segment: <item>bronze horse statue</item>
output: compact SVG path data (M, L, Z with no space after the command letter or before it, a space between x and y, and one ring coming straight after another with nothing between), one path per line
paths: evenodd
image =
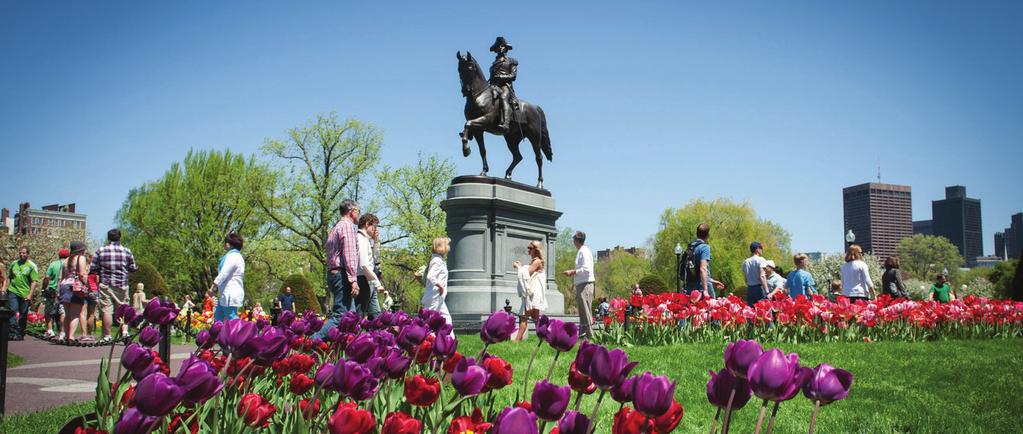
M512 171L523 158L519 150L519 144L525 137L532 144L538 169L537 188L543 188L543 155L551 162L553 155L544 112L540 107L519 99L519 109L514 111L508 131L502 131L499 127L499 101L494 96L490 84L474 58L467 52L464 56L458 51L458 70L461 83L461 91L466 100L464 111L466 121L463 130L459 135L462 142L464 156L469 156L471 152L468 142L472 139L478 144L483 164L482 176L486 176L489 170L484 142L483 133L487 132L496 135L503 135L512 154L513 159L505 174L505 179L511 179Z

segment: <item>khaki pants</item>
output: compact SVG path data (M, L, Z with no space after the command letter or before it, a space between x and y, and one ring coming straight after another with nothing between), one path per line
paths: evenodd
M592 314L592 302L594 294L594 282L575 285L576 303L580 319L579 326L579 337L592 337L591 326L593 321Z
M118 305L130 303L127 287L111 287L102 283L99 286L97 301L101 314L105 315L113 313ZM143 312L137 312L140 314Z

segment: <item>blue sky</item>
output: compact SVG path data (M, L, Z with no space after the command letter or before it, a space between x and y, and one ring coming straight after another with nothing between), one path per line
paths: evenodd
M256 153L263 141L329 110L377 124L385 132L384 160L393 166L412 162L420 151L452 158L462 175L480 171L478 153L462 159L457 135L463 120L454 52L468 50L485 63L495 35L506 35L520 64L517 94L545 108L556 160L546 165L545 182L565 214L559 223L589 232L594 247L642 245L656 231L660 212L698 197L724 196L752 203L761 215L789 229L795 250L841 250L842 214L841 187L875 180L880 161L883 181L913 186L914 219L930 219L930 200L942 198L945 185L962 184L983 203L985 253L993 251L992 233L1008 225L1010 215L1023 210L1023 36L1023 2L578 2L516 2L499 10L493 2L417 2L398 7L380 2L291 4L278 2L1 2L0 11L0 171L8 185L0 191L0 206L76 201L97 236L109 226L129 189L156 178L191 148L213 148ZM492 174L500 174L511 159L500 137L487 136ZM536 168L527 158L516 172L516 180L533 183Z

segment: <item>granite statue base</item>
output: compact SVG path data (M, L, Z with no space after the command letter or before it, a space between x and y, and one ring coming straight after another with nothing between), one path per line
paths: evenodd
M537 240L543 243L546 262L548 315L561 315L564 311L564 300L555 283L554 246L557 235L556 222L562 213L556 210L554 200L549 191L520 183L497 178L477 176L462 176L454 179L448 189L446 200L440 205L446 212L446 229L451 241L451 250L447 258L449 273L447 305L456 323L475 322L506 306L506 299L514 312L518 313L521 302L517 292L517 276L512 264L517 260L524 264L530 263L527 248L529 242Z

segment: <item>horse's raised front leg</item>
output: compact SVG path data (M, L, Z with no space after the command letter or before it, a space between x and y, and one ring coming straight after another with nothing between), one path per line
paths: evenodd
M507 134L505 137L508 148L512 155L513 159L505 174L505 178L510 180L514 169L523 158L519 150L519 144L521 141L521 137L515 137Z
M486 156L486 152L483 135L483 133L481 130L474 134L474 138L478 145L483 164L483 170L480 176L488 176L489 168Z

